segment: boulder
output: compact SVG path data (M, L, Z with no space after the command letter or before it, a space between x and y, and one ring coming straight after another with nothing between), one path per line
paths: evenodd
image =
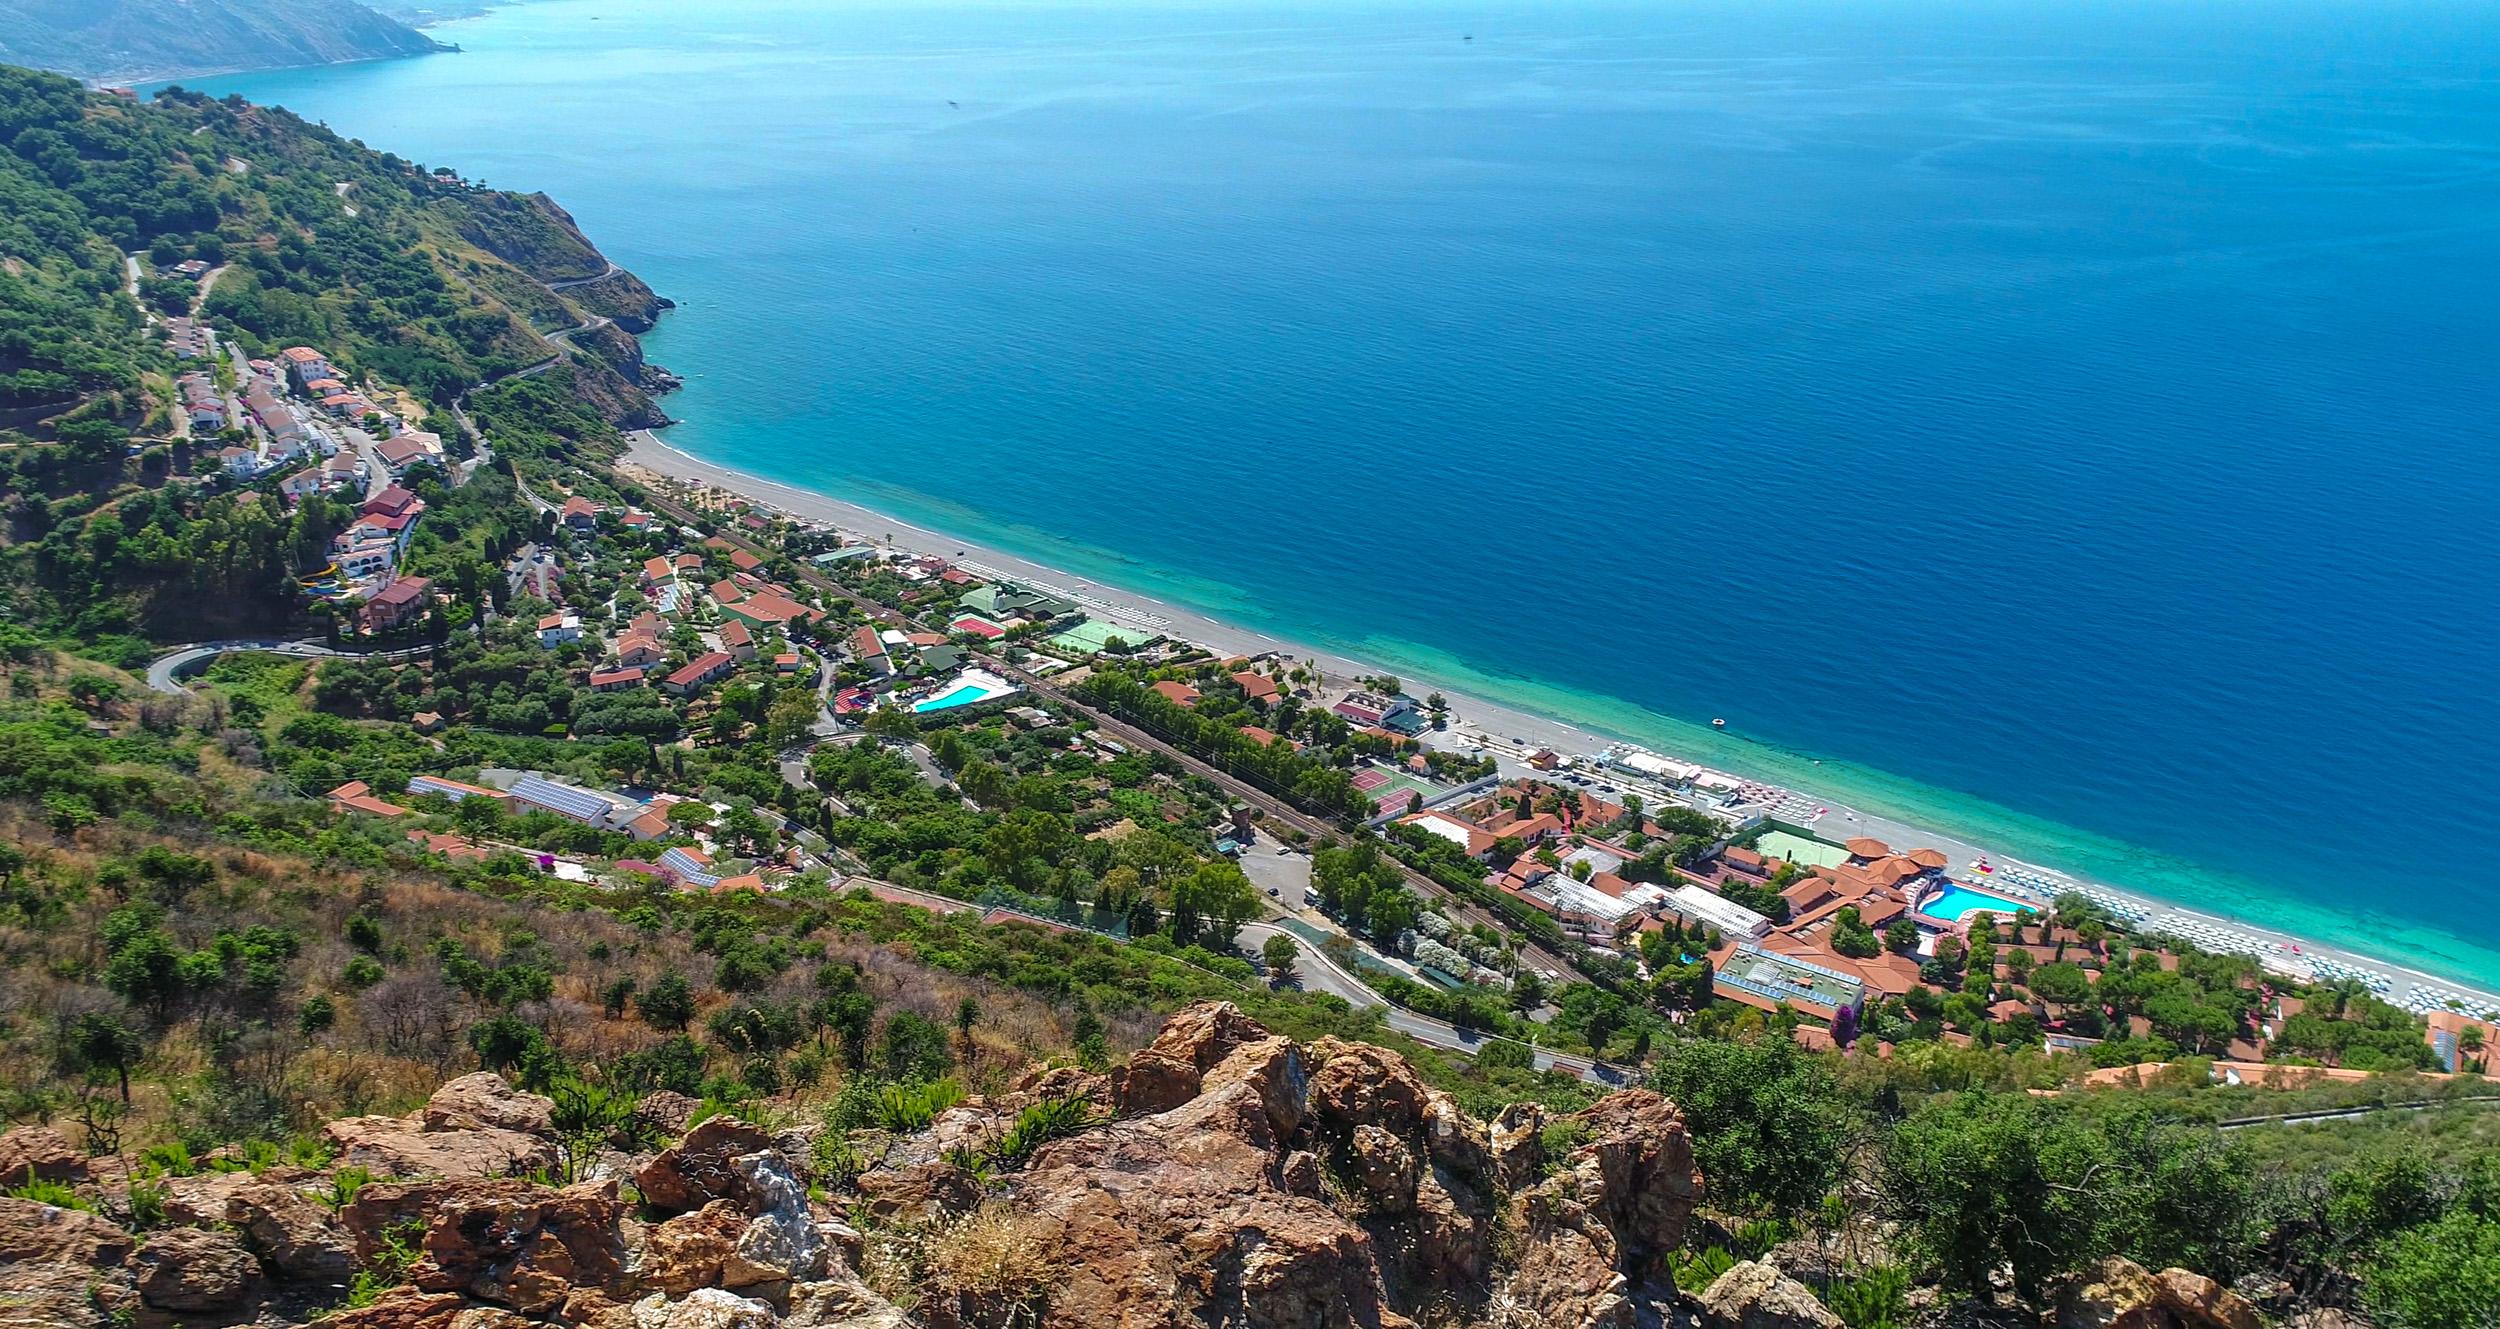
M1109 1076L1072 1066L1035 1067L1020 1076L1008 1093L1000 1097L1000 1107L1003 1113L1013 1113L1040 1102L1062 1099L1083 1099L1100 1111L1114 1111L1116 1104Z
M1144 1115L1168 1111L1197 1097L1202 1074L1188 1060L1148 1047L1133 1054L1129 1062L1115 1069L1111 1075L1111 1092L1117 1110L1124 1115Z
M1242 1047L1272 1037L1268 1031L1230 1002L1201 1002L1171 1016L1156 1039L1110 1076L1110 1095L1119 1112L1128 1116L1165 1112L1200 1095L1203 1076Z
M693 1212L675 1216L646 1230L635 1275L638 1288L678 1297L707 1286L745 1287L764 1280L757 1278L726 1279L726 1267L738 1258L738 1246L749 1221L733 1202L718 1199Z
M2176 1267L2153 1273L2122 1257L2109 1257L2064 1288L2057 1305L2057 1329L2259 1329L2261 1321L2255 1306L2239 1294L2200 1274Z
M1521 1235L1519 1251L1491 1298L1500 1324L1534 1324L1543 1329L1634 1329L1637 1311L1628 1295L1628 1282L1618 1268L1618 1251L1612 1234L1578 1203L1535 1192L1514 1205L1514 1221Z
M856 1278L847 1276L800 1285L790 1290L782 1323L785 1329L916 1329L915 1322L902 1311L872 1291Z
M364 1187L341 1215L366 1259L380 1251L386 1234L412 1222L422 1227L418 1261L409 1271L409 1283L426 1292L451 1292L535 1315L552 1312L580 1287L623 1290L626 1253L621 1228L623 1210L614 1181L583 1184L556 1190L517 1180L468 1180L427 1183L371 1183Z
M681 1213L699 1209L714 1200L739 1199L740 1176L732 1165L734 1159L771 1148L771 1136L761 1129L732 1117L718 1116L703 1121L638 1171L635 1179L645 1204L664 1213Z
M506 1177L553 1168L559 1160L554 1143L534 1135L482 1124L468 1127L438 1114L439 1127L428 1127L426 1112L406 1118L367 1116L334 1120L321 1132L342 1165L362 1166L378 1176L476 1179Z
M2154 1276L2162 1302L2188 1329L2262 1329L2257 1309L2245 1298L2208 1277L2180 1268L2167 1268Z
M2058 1329L2166 1329L2171 1318L2161 1303L2161 1292L2150 1273L2132 1261L2117 1257L2107 1258L2068 1285L2059 1296L2056 1316Z
M664 1089L651 1091L642 1098L636 1109L636 1113L663 1135L673 1137L683 1134L701 1106L701 1100L679 1092Z
M0 1188L18 1188L35 1181L74 1183L88 1178L87 1158L60 1131L47 1125L27 1125L0 1134Z
M1732 1267L1712 1282L1699 1298L1702 1320L1707 1329L1845 1329L1843 1322L1817 1299L1810 1289L1781 1273L1773 1264L1747 1260Z
M880 1219L908 1222L927 1222L969 1211L978 1205L983 1194L978 1181L959 1167L941 1160L898 1169L875 1169L861 1175L856 1184L870 1214Z
M355 1262L352 1239L327 1207L304 1193L299 1187L275 1180L254 1179L227 1195L227 1221L237 1228L247 1246L282 1277L297 1281L343 1283L354 1273Z
M1291 1136L1301 1123L1309 1083L1299 1049L1288 1038L1272 1037L1242 1044L1201 1076L1199 1094L1216 1095L1237 1084L1248 1086L1258 1097L1277 1139Z
M172 1228L150 1238L134 1255L138 1292L147 1305L160 1310L183 1312L227 1312L246 1305L261 1270L258 1262L240 1240L226 1233L194 1228Z
M632 1310L633 1329L777 1329L778 1319L770 1305L717 1288L701 1288L676 1301L656 1292L635 1303Z
M1321 1130L1342 1136L1361 1124L1374 1125L1401 1137L1412 1136L1423 1123L1428 1091L1402 1057L1381 1048L1326 1038L1312 1045L1309 1087L1309 1113Z
M736 1245L740 1265L746 1268L768 1272L771 1278L787 1281L809 1281L823 1275L828 1261L828 1244L811 1213L805 1188L798 1180L786 1158L777 1151L764 1151L734 1159L732 1165L742 1182L743 1201L749 1220Z
M450 1080L436 1090L418 1115L427 1130L469 1129L486 1126L538 1136L552 1135L552 1099L515 1089L493 1072L477 1072Z
M96 1215L17 1198L0 1197L0 1291L8 1325L91 1325L136 1313L141 1308L128 1262L135 1245L130 1235Z

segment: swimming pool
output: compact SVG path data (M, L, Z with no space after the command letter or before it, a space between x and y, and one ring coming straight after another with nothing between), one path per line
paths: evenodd
M967 683L959 685L943 694L926 699L913 705L911 709L915 712L931 712L979 702L991 696L989 690L978 684Z
M2003 919L2009 919L2019 911L2033 906L2001 896L1955 884L1949 884L1920 904L1918 912L1927 916L1957 923L1970 914L1984 910L1994 912Z

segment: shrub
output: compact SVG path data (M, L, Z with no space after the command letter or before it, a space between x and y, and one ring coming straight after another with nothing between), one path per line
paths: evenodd
M935 1081L883 1086L876 1098L874 1121L880 1128L898 1134L918 1132L927 1128L938 1114L962 1100L966 1092L955 1080L948 1078Z
M1907 1295L1910 1280L1903 1270L1894 1266L1879 1266L1852 1277L1845 1277L1833 1284L1826 1297L1827 1305L1852 1329L1899 1329L1908 1319Z
M1096 1118L1089 1104L1081 1098L1058 1098L1036 1103L1020 1112L1014 1124L991 1151L991 1158L999 1167L1011 1169L1020 1166L1046 1143L1080 1133L1095 1124Z

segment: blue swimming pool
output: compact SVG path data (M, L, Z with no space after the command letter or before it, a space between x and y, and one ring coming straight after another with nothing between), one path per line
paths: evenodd
M1919 912L1929 917L1956 922L1973 913L1985 910L1995 913L2002 919L2009 919L2018 911L2032 906L2004 897L1954 884L1949 884L1920 905Z
M914 704L911 709L915 712L931 712L975 703L987 699L991 694L989 690L978 684L967 683L958 686L945 693Z

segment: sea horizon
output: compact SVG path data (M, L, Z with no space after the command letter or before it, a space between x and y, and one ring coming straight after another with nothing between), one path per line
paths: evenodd
M2292 32L2261 58L2246 9L2116 7L2079 56L2033 50L1970 7L1889 5L1842 20L1810 6L1633 16L1626 11L1192 9L1175 15L990 6L975 37L936 42L937 11L810 12L765 2L676 17L648 4L550 1L442 25L463 55L191 82L300 110L377 147L559 199L608 253L684 305L645 340L651 358L688 376L670 446L1470 694L1953 834L2022 860L2492 988L2494 887L2449 879L2500 785L2470 739L2489 700L2488 533L2471 520L2494 463L2455 448L2494 401L2462 376L2487 295L2492 95L2441 81L2489 52L2319 4L2280 11ZM2394 102L2324 132L2290 117L2322 79ZM2224 48L2129 77L2105 62L2185 31ZM2159 215L2105 244L2095 230L2133 207ZM704 155L707 132L735 122L740 153ZM1831 173L1856 192L1776 198ZM2024 175L2099 186L2052 200ZM1228 171L1197 169L1184 149L1211 145ZM2359 73L2304 64L2331 44ZM779 89L808 70L833 92Z

